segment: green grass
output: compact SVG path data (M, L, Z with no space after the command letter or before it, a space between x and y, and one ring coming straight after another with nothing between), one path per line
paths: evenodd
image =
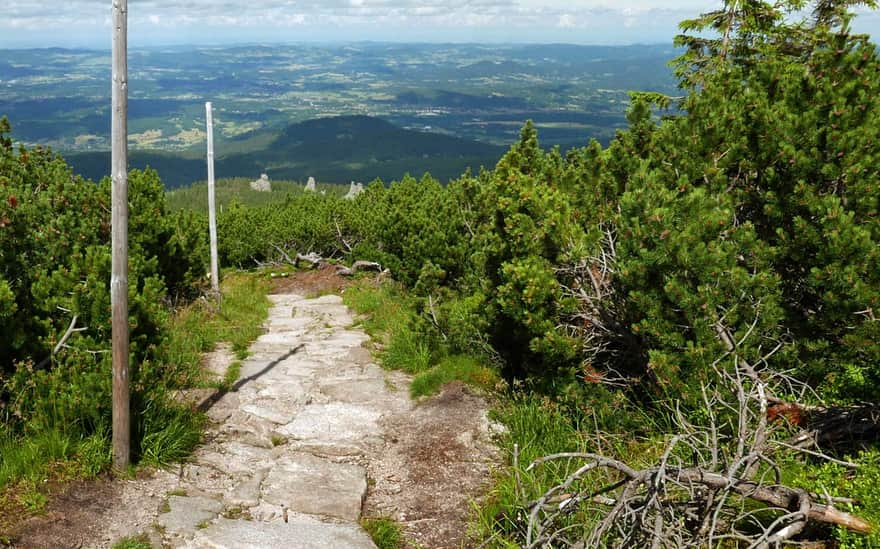
M67 433L52 430L34 433L29 436L13 435L0 427L0 545L14 542L11 532L16 523L29 516L43 512L51 497L49 479L53 482L76 478L90 478L109 467L111 459L107 437L101 432L85 438L76 438Z
M225 375L220 388L224 391L229 391L233 387L240 377L240 372L242 364L240 361L236 360L229 365L225 373Z
M393 282L386 282L378 286L366 280L362 281L346 289L343 297L345 304L363 316L359 323L373 339L379 343L381 350L380 354L382 365L390 369L402 370L413 374L425 371L430 367L432 359L432 350L421 335L413 329L417 318L414 306L414 301L401 286Z
M270 303L267 297L268 283L261 276L235 273L224 277L221 289L223 295L219 308L213 303L199 301L179 312L170 323L165 362L174 365L183 376L174 383L180 387L185 387L210 384L201 368L202 353L209 351L220 342L230 342L236 355L246 354L249 344L262 333L262 324L267 317ZM202 416L180 406L168 406L166 402L157 401L144 403L141 420L143 436L140 446L140 458L144 464L160 466L185 458L200 441L204 422ZM227 390L238 380L241 362L232 362L220 384Z
M0 433L0 486L5 486L11 483L24 480L38 480L44 475L47 465L55 461L74 458L77 448L76 442L66 435L55 431L42 432L29 437L15 436L4 431Z
M393 328L383 354L383 363L388 369L401 370L413 374L423 373L430 368L432 361L432 351L430 345L425 342L422 335L412 330L412 326L407 324Z
M359 323L370 336L380 340L387 340L397 330L406 325L411 323L415 315L412 300L398 283L388 282L378 285L366 280L361 280L344 291L343 300L346 305L363 316Z
M381 518L362 518L360 522L363 527L370 535L378 549L397 549L403 547L404 543L402 527L390 517L383 517Z
M187 378L179 381L181 386L191 386L203 381L200 366L202 354L213 349L218 342L229 342L238 359L247 356L247 349L252 341L262 334L262 324L267 317L270 303L266 295L268 291L268 281L259 276L234 273L225 275L222 286L223 297L218 311L213 303L199 302L179 312L171 322L169 339L165 356L165 362L178 365L179 369L187 374Z
M363 316L360 322L365 331L378 343L380 348L379 357L383 366L390 369L405 371L415 376L411 388L412 398L437 394L445 383L457 380L486 389L492 389L499 380L497 373L474 358L460 355L449 355L417 328L419 319L416 309L416 299L411 296L398 284L389 281L379 285L363 280L347 289L343 295L345 304Z
M864 535L851 532L842 527L836 527L828 534L841 549L866 549L880 547L880 469L880 450L876 448L841 457L860 465L858 469L853 470L841 465L830 462L805 467L802 456L783 464L782 471L783 483L807 489L818 494L823 494L827 491L829 496L852 498L856 503L836 504L839 510L852 513L870 523L873 529L872 534Z
M149 538L143 534L135 537L126 537L119 540L112 545L110 549L151 549Z
M664 447L662 439L641 439L628 432L615 436L600 434L606 427L602 410L592 410L574 414L552 399L531 394L517 394L505 400L492 411L492 417L507 428L497 441L508 458L507 466L497 471L488 495L474 511L471 522L472 536L478 540L494 539L492 547L517 547L524 540L528 517L527 503L536 500L550 488L562 481L584 463L577 460L563 460L548 462L527 471L529 465L538 458L560 452L595 452L622 459L634 466L647 465L658 458ZM598 470L572 486L571 491L582 489L586 486L599 487L615 479L606 471ZM566 518L566 525L587 530L597 518L588 511L580 510ZM605 403L595 401L595 407L610 407ZM629 413L628 409L617 408L617 413Z
M479 541L494 537L496 547L519 547L517 541L523 539L528 513L525 503L536 498L554 482L563 479L569 468L565 462L558 462L527 472L526 468L534 460L542 456L559 452L584 451L585 447L575 425L558 409L549 402L533 397L520 397L499 406L492 414L508 429L498 442L509 458L508 466L497 473L488 496L476 510L472 523L473 534ZM517 459L514 463L514 445L517 445Z
M458 380L487 389L493 389L499 380L497 373L493 370L483 365L474 358L461 355L445 356L434 366L416 375L411 385L410 394L414 398L436 394L442 386L451 381Z

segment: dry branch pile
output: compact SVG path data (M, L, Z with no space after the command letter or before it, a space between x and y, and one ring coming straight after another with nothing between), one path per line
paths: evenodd
M849 501L816 494L782 484L777 461L781 453L798 449L781 439L790 439L788 425L768 420L772 389L778 382L792 383L766 371L757 374L738 359L732 373L716 368L718 382L713 388L703 387L703 397L709 417L697 425L675 410L679 433L671 436L658 463L640 469L615 458L589 453L567 453L548 456L530 464L530 470L551 461L574 460L581 465L567 478L530 505L526 547L648 547L655 548L714 547L723 542L743 543L748 547L769 547L797 537L811 521L837 525L859 532L870 533L870 525L858 517L835 508L835 504ZM574 512L593 518L574 527L562 520ZM817 457L828 457L815 450L807 451Z
M779 462L787 453L798 452L853 468L857 465L832 458L820 449L845 437L860 437L880 431L878 407L869 405L845 408L800 405L783 401L775 394L803 394L809 389L787 376L773 371L766 365L782 345L777 345L753 364L738 354L743 341L736 341L721 319L715 329L727 352L713 364L713 384L701 386L704 416L696 421L678 409L671 410L677 430L670 435L659 460L646 467L637 467L615 458L595 453L562 453L544 457L530 464L528 471L551 462L568 461L570 474L529 505L525 547L580 547L649 548L714 547L725 544L746 547L773 547L796 539L811 522L840 526L856 532L870 533L871 524L834 506L854 501L811 492L782 484ZM607 255L590 266L576 269L589 284L580 284L571 292L580 294L585 346L591 346L596 354L609 351L603 345L611 331L606 305L610 292L608 278L614 264ZM612 384L625 383L626 379L613 379Z

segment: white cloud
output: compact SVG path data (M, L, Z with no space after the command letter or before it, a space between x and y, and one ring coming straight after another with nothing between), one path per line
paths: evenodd
M577 24L575 18L570 14L565 13L559 16L557 22L557 26L561 28L574 28Z
M186 0L129 0L129 18L133 41L148 42L162 40L245 41L273 35L284 37L284 29L298 27L297 37L310 36L314 39L351 39L430 41L474 39L481 41L559 41L616 43L653 41L669 43L676 32L678 21L718 7L722 0L668 0L662 3L655 0ZM37 43L43 37L47 43L72 34L86 36L95 35L108 24L111 3L104 0L63 0L44 4L30 0L0 0L0 49L10 40L26 36ZM877 17L871 14L859 18L878 26Z

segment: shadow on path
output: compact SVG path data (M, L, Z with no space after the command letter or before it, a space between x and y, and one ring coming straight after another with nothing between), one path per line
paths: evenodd
M261 370L249 376L240 379L228 389L223 388L214 393L211 397L202 402L197 409L200 412L206 412L212 408L221 398L230 392L236 392L246 384L259 378L266 374L283 361L294 355L301 350L305 348L305 344L301 343L269 363Z

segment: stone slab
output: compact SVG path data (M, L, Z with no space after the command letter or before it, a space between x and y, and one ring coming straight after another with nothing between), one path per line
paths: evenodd
M217 517L223 508L222 504L216 500L204 497L170 496L168 500L170 511L159 515L157 522L167 533L182 536L192 535L203 524Z
M248 477L238 483L231 491L224 495L224 501L230 505L245 508L253 507L259 504L261 492L262 483L267 475L267 471L257 471L252 477Z
M249 474L256 470L271 467L275 456L270 450L253 446L236 441L231 441L223 444L222 446L203 448L198 451L195 457L200 464L208 465L220 471L230 475Z
M276 429L277 433L301 442L314 443L319 446L343 445L358 448L362 448L381 441L381 430L378 423L382 413L377 410L363 405L336 402L325 404L314 404L307 406L289 423Z
M319 390L330 399L346 403L359 403L376 402L383 399L383 395L388 391L384 376L379 377L374 377L355 379L335 379L319 384Z
M360 516L362 504L367 491L367 481L366 470L358 465L334 462L308 454L295 454L282 457L262 482L262 501L296 512L322 516L351 521L357 521Z
M375 549L375 545L365 531L356 524L347 524L325 523L310 517L290 517L288 522L275 522L265 523L249 521L221 519L200 531L187 547L203 549Z

